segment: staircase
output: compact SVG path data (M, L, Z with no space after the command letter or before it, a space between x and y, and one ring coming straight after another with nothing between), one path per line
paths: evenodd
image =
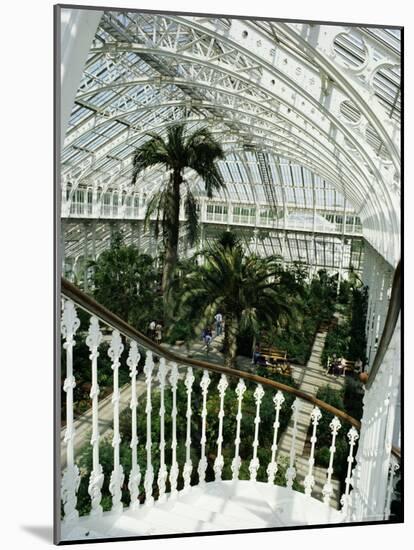
M62 524L62 540L94 539L139 536L153 536L173 534L200 533L249 529L278 528L300 525L313 525L342 522L344 518L341 513L304 494L281 487L260 482L242 481L218 481L191 488L185 493L180 493L175 497L169 497L167 501L162 503L158 501L152 506L141 505L137 510L127 509L119 516L109 512L103 513L102 517L96 518L89 516L83 517L73 526Z

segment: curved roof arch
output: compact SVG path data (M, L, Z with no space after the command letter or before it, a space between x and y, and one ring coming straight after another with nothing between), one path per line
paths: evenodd
M269 166L263 168L263 162L278 164L280 157L294 165L299 165L334 185L351 203L363 222L366 237L393 265L399 258L399 168L399 49L398 32L384 29L363 29L321 25L151 14L104 12L85 66L70 119L62 153L62 177L64 184L70 182L73 193L78 185L104 189L116 187L130 192L131 165L134 149L146 139L148 131L164 132L169 125L185 119L190 126L207 125L223 144L227 154L239 154L243 163L243 151L254 151L261 181L257 182L244 170L247 185L275 185ZM142 192L151 193L162 183L163 172L156 167L144 174L136 185Z

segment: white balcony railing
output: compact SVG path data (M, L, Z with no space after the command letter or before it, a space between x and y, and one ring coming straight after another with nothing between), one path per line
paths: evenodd
M366 468L373 465L372 431L368 434L371 446L368 451L364 448L357 469L357 481L353 476L360 424L344 413L294 388L242 371L235 370L178 355L163 347L158 346L66 281L62 279L62 334L66 369L63 386L65 397L65 465L61 486L62 526L68 533L80 520L77 504L81 475L75 455L74 391L77 385L77 373L73 370L75 339L84 338L89 351L91 380L90 401L92 412L91 438L92 464L88 486L90 505L89 518L103 517L102 490L105 480L109 487L112 516L120 516L127 510L137 510L173 499L197 485L200 490L212 483L217 483L226 479L238 482L244 461L244 480L257 484L259 470L267 485L273 487L281 462L278 446L281 408L288 394L295 396L292 406L293 428L290 451L286 458L283 483L288 495L303 492L308 507L335 506L333 477L336 459L336 442L339 432L347 430L348 443L346 476L342 481L341 509L335 521L365 520L363 509L370 494L361 480L372 475ZM106 480L100 460L100 420L98 373L98 358L104 332L110 345L108 352L112 365L112 471ZM120 358L126 346L128 350L128 364L130 383L125 391L129 392L129 405L132 413L130 431L130 472L127 480L120 454ZM296 438L302 427L299 416L303 402L312 403L310 445L305 475L301 477L297 469ZM333 416L329 426L329 462L322 485L317 486L315 474L315 455L321 434L319 428L322 410ZM389 462L383 489L377 495L375 509L381 511L379 519L388 519L397 466L394 459ZM263 397L270 392L273 404L273 443L268 450L269 463L263 463L262 430L270 428L261 424ZM234 446L231 458L223 453L223 429L224 423L234 426ZM138 366L141 354L145 354L144 378L144 393L140 399L137 394ZM253 421L254 434L248 458L243 439L243 426ZM152 412L155 392L159 409L156 418L159 440L153 441L154 416ZM80 332L79 310L89 313L88 330ZM177 410L186 417L186 433L177 433ZM254 402L245 407L244 397L247 387L253 391ZM145 439L145 459L138 460L138 443ZM136 419L145 416L145 433L139 433ZM213 416L217 418L217 433L213 434L208 429ZM172 408L166 413L165 400L168 391L172 399ZM200 418L200 433L194 433L193 417ZM206 443L213 444L215 449L214 456L207 456ZM207 474L208 465L214 472L214 478L208 483ZM383 467L385 463L376 455L376 464ZM145 410L139 405L141 398L146 403ZM178 445L185 451L178 456ZM378 421L372 429L377 432L379 428ZM356 482L359 491L351 491ZM166 425L171 435L166 439ZM240 451L243 442L244 454Z

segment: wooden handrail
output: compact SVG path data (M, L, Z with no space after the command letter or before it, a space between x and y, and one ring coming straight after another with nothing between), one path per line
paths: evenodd
M67 298L72 300L80 307L89 313L97 317L106 324L117 330L125 336L137 342L143 347L164 358L175 363L226 375L232 377L241 378L278 390L289 393L330 413L360 430L361 425L359 421L346 413L320 400L315 397L297 389L279 382L268 379L258 375L210 363L205 361L183 356L157 344L109 310L64 278L61 278L61 293ZM399 450L393 448L393 454L400 458Z
M365 385L366 389L369 390L373 383L381 365L384 359L385 354L392 338L399 315L401 306L401 262L399 261L394 273L392 288L389 305L383 331L381 337L376 354Z

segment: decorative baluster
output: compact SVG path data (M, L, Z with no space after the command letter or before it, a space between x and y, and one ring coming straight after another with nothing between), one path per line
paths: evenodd
M177 492L177 483L179 471L177 460L176 452L177 446L177 430L176 426L177 410L176 396L177 386L179 374L177 366L175 363L171 363L171 372L169 380L170 380L172 391L172 395L173 399L171 416L172 418L172 442L171 446L172 450L172 463L170 471L170 476L171 496L176 496Z
M166 489L166 482L168 474L165 462L165 411L164 396L166 379L167 367L165 359L161 357L158 375L158 380L160 384L160 409L159 413L160 417L160 466L157 479L159 491L159 501L163 503L166 499L165 491Z
M146 409L145 409L147 421L146 438L146 451L147 455L146 466L146 470L144 479L145 497L145 505L150 506L154 503L154 499L152 495L153 490L154 474L151 451L152 450L151 427L151 414L152 410L151 399L152 374L154 366L152 351L147 351L147 354L145 363L144 372L146 379L147 396Z
M345 479L345 492L342 496L340 501L342 505L342 512L344 516L348 518L350 513L350 506L351 502L350 497L351 476L352 472L352 465L354 461L353 453L355 444L359 437L357 430L353 426L348 432L347 436L349 441L350 447L348 456L347 460L348 464L347 471L347 475Z
M259 460L257 456L257 450L259 443L258 438L259 434L260 414L260 408L262 399L264 395L264 390L261 384L258 384L254 393L254 396L256 404L256 414L254 422L255 426L255 432L253 446L253 457L249 464L250 480L256 481L258 471L260 464Z
M236 418L237 422L235 444L235 455L232 462L231 468L233 476L232 477L233 480L237 480L238 478L241 465L241 459L239 454L240 438L240 431L242 415L241 411L241 407L244 394L246 390L246 386L243 379L240 378L238 384L236 388L236 394L238 398L238 410Z
M330 450L330 456L329 465L327 471L327 479L325 484L322 490L323 498L323 502L327 505L329 505L330 498L333 493L333 487L331 481L332 476L333 472L333 462L336 449L335 444L337 434L341 426L339 419L335 416L330 424L330 428L332 432L332 440Z
M131 440L130 447L132 451L132 462L128 485L128 489L130 492L130 505L132 509L137 509L139 505L139 487L141 480L141 473L137 456L138 441L137 426L137 407L138 405L136 381L137 377L137 368L140 358L137 342L132 341L130 347L127 363L130 369L131 387L131 397L130 406L132 418L131 427Z
M312 435L310 439L311 445L311 450L309 459L308 464L308 473L304 480L305 495L310 496L311 495L315 480L313 474L313 468L315 460L314 458L315 446L317 439L316 434L318 423L322 416L320 409L318 407L314 407L311 413L311 419L313 427Z
M206 435L207 401L208 387L210 383L210 379L208 371L204 370L202 378L200 384L202 391L202 395L203 399L201 416L202 418L202 434L200 444L201 442L201 456L198 467L199 483L201 486L205 484L205 478L207 466L207 459L205 455Z
M186 444L186 459L183 471L184 487L185 492L190 488L191 476L193 467L192 464L190 452L191 448L191 415L192 417L191 402L192 386L194 381L194 377L193 372L191 367L188 367L186 376L185 380L185 384L187 391L187 410L186 415L187 421Z
M273 398L273 400L275 407L275 420L273 426L274 432L273 439L271 460L267 468L268 479L268 483L273 484L275 479L276 474L278 470L278 466L276 460L277 444L277 440L278 430L280 426L279 418L280 414L281 407L285 399L282 392L279 390Z
M301 406L300 398L296 398L292 405L293 415L293 421L294 421L292 433L292 439L290 452L289 465L285 475L287 488L292 489L294 480L296 476L295 460L296 456L296 443L297 429L298 417Z
M112 506L111 511L118 514L122 512L123 506L121 499L122 497L122 486L124 482L124 474L122 466L120 463L120 445L121 439L119 429L119 403L120 399L119 382L119 373L120 357L124 348L119 331L115 329L112 334L110 347L108 351L108 355L112 360L112 368L114 372L113 377L113 393L112 397L113 411L113 438L112 445L114 449L114 465L110 480L109 489L112 496Z
M91 444L93 448L92 454L93 458L93 465L88 488L88 492L91 498L91 515L96 516L102 516L101 497L102 499L101 491L104 479L103 471L99 461L99 439L98 400L99 392L97 368L97 359L99 356L98 348L102 340L102 334L100 330L98 318L94 315L90 320L90 324L86 343L90 351L90 359L92 363L92 385L90 395L92 402L92 431Z
M76 382L73 373L73 348L75 344L74 336L80 324L74 303L70 300L66 300L63 304L63 309L61 323L61 329L62 335L65 339L63 347L66 351L66 376L63 388L66 394L66 427L64 440L66 444L66 453L67 465L63 474L61 485L61 494L64 510L64 521L68 523L77 519L79 515L76 508L77 500L77 493L80 482L80 476L78 467L74 462L74 442L75 432L73 420L73 390L76 386Z
M218 387L220 398L220 408L218 416L219 420L219 432L217 442L218 448L217 452L217 456L214 463L215 480L220 482L224 463L224 459L222 454L223 430L224 406L224 400L225 392L228 386L228 382L226 376L222 373Z
M390 469L387 488L387 496L384 513L384 520L388 520L390 515L392 498L394 493L395 487L395 475L397 471L398 471L400 467L398 462L395 457L391 454L390 463Z

